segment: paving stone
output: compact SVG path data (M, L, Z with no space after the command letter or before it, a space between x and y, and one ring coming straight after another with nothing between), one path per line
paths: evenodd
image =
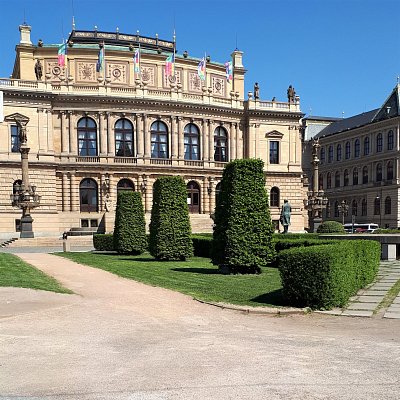
M383 292L379 292L383 294L379 295L371 295L366 293L365 295L358 296L357 301L363 303L376 303L378 304L383 300L384 296Z
M400 304L392 304L388 309L388 311L399 312L400 312Z
M400 297L398 296L394 299L393 304L400 304Z
M383 296L385 295L387 291L385 290L370 290L366 291L361 295L366 296Z
M384 318L395 319L400 319L400 312L386 312L384 316Z
M394 285L390 284L382 283L383 284L378 283L376 284L371 288L376 289L381 289L385 290L384 289L388 290Z
M349 316L367 317L371 317L373 315L373 311L359 310L347 310L343 312L342 315Z
M346 311L355 310L362 310L373 311L377 307L380 302L376 303L353 303L348 306L346 310Z

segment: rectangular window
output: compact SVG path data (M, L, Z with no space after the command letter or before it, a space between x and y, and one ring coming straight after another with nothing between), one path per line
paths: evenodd
M270 164L279 164L279 142L277 141L270 141Z
M20 146L19 139L19 133L18 126L16 125L11 125L11 152L19 152L19 144Z

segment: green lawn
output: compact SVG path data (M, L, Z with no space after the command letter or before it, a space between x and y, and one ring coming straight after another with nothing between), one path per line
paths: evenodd
M193 257L192 259L182 262L162 262L156 261L149 255L131 256L111 254L76 253L58 253L56 254L80 263L102 269L116 274L120 276L155 286L163 287L184 293L202 300L252 306L282 306L286 305L282 297L281 288L281 283L278 270L273 268L263 268L261 275L221 275L217 268L211 264L208 258Z
M63 287L55 280L34 267L24 262L14 255L6 253L0 253L0 287L16 287L29 288L64 293L72 293L71 291Z

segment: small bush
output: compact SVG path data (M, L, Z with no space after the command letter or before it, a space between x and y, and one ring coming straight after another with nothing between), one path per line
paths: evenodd
M94 235L93 236L93 245L96 250L101 251L113 251L114 249L114 243L113 234L96 234Z
M153 198L153 204L151 213L150 234L149 244L150 254L158 260L185 260L193 255L193 246L191 236L191 230L187 200L187 191L183 178L179 176L158 178L154 185Z
M200 234L195 234L197 235L192 235L193 246L194 250L194 255L198 257L212 258L211 257L212 236L204 236Z
M378 270L380 258L380 244L374 241L366 240L359 240L355 241L342 241L327 245L294 248L281 252L278 256L278 262L283 288L283 292L289 303L295 306L306 306L316 309L328 309L338 306L344 306L352 296L361 288L372 282Z
M400 230L398 229L386 229L380 228L371 233L376 234L400 234Z
M146 236L144 211L140 193L131 191L122 191L118 193L114 233L114 247L117 252L121 254L140 254L147 250L147 241Z
M326 221L322 223L321 224L317 229L317 233L321 234L322 233L343 233L344 235L345 231L343 226L340 222L334 221Z

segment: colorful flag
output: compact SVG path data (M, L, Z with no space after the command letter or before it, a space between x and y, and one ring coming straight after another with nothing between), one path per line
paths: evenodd
M67 51L67 43L64 43L60 45L58 49L58 65L63 67L66 65Z
M232 81L233 79L233 72L232 61L230 61L225 63L226 73L226 78L228 83Z
M206 78L206 61L205 57L203 57L200 62L198 66L198 70L197 70L199 78L204 81Z
M103 43L103 46L99 49L98 60L96 66L96 71L99 72L103 72L104 70L104 59L105 47Z
M174 58L175 58L173 54L172 54L167 57L165 67L165 75L168 76L174 76Z
M138 74L140 74L140 48L139 48L135 50L134 57L134 72Z

